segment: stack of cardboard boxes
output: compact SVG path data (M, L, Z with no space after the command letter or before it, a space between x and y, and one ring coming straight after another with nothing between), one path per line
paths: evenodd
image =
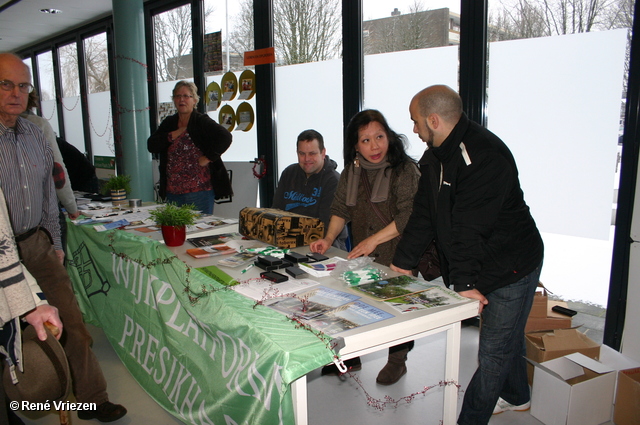
M529 382L532 386L531 415L546 425L596 425L613 420L616 425L640 425L640 363L628 358L607 346L601 346L581 332L571 328L571 318L567 316L557 317L550 309L556 302L566 307L566 303L549 301L546 291L543 287L541 292L536 295L533 308L527 324L526 343L527 356L529 363Z

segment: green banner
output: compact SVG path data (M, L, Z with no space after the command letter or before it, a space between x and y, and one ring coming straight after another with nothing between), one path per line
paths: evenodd
M163 245L150 239L122 231L97 232L90 226L68 226L68 271L73 281L78 300L86 321L101 327L123 363L148 394L168 411L186 423L199 424L295 424L290 383L309 372L332 361L332 351L327 348L327 343L312 332L299 327L286 317L243 296L188 267ZM187 285L196 294L208 293L192 305L186 291Z

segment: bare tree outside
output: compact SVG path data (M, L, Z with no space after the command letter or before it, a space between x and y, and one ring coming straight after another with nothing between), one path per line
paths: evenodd
M61 74L62 92L62 97L74 97L79 95L79 77L77 53L77 45L74 43L62 46L58 50L59 59Z
M254 25L253 4L253 0L240 0L240 12L234 19L233 29L230 31L229 38L229 51L239 57L243 57L245 52L254 50ZM237 62L232 61L229 68L233 71L240 69L234 69L233 65ZM241 69L246 69L242 65ZM226 59L225 55L222 56Z
M276 0L274 4L274 41L278 66L329 60L340 56L341 42L341 19L340 0ZM235 17L233 30L230 35L230 49L235 53L242 56L245 51L254 50L253 0L240 0L240 13Z
M188 4L154 16L153 21L155 46L156 72L158 82L171 81L183 78L188 78L193 76L192 62L191 54L192 50L192 30L191 9Z
M277 61L281 65L287 65L329 60L340 56L341 36L340 30L341 16L339 0L277 0L274 5L274 35Z
M155 45L156 71L158 82L171 81L193 77L192 40L192 25L191 6L188 4L153 16L153 24ZM204 18L215 12L215 8L207 7L204 12Z
M108 91L110 90L109 67L107 48L107 41L105 32L84 40L84 48L88 89L88 94Z
M634 0L501 0L489 16L490 39L494 41L580 33L621 28L631 28L633 13Z

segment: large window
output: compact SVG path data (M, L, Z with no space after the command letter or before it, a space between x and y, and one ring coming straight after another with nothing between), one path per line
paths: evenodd
M204 93L207 113L215 120L228 128L233 133L233 143L223 156L223 160L246 162L252 160L257 156L256 119L255 109L256 95L255 76L253 67L244 67L244 52L253 49L253 3L245 0L238 3L218 0L205 0L204 5L205 24L204 47L204 67L206 82Z
M36 61L39 79L41 112L43 117L48 120L56 134L60 134L57 116L57 110L55 84L53 69L53 59L51 51L47 51L37 55Z
M445 84L458 89L459 2L423 2L412 0L406 0L393 3L387 3L374 0L363 0L363 49L365 54L364 69L365 78L364 91L364 104L366 109L378 109L385 117L394 131L406 135L409 141L408 150L409 154L416 159L420 158L426 146L412 132L413 126L408 110L410 101L417 92L432 84Z
M323 135L327 154L336 161L341 170L343 133L342 118L342 77L341 46L342 25L340 0L312 0L304 2L299 0L275 0L274 5L274 30L276 58L276 82L278 153L278 169L279 173L290 164L298 161L296 151L296 141L298 134L307 129L314 129Z
M161 122L164 118L176 112L172 100L172 90L178 80L193 81L193 60L191 52L192 41L191 16L191 10L188 4L153 16L154 31L153 32L156 58L156 76L158 83L158 110L157 125Z
M106 33L102 32L96 35L85 38L83 43L88 87L88 94L87 98L92 156L115 157L114 138L113 134L109 71L109 60Z
M488 98L488 127L505 141L512 151L518 164L522 186L545 243L545 261L541 279L550 290L566 299L585 301L606 306L611 263L615 193L622 105L626 95L625 90L626 46L633 5L630 1L603 2L591 0L506 2L495 0L490 3L490 40ZM626 13L621 5L630 6Z
M58 52L62 94L61 101L65 133L65 140L83 152L85 151L85 147L83 129L83 122L79 80L79 73L77 47L76 42L59 47Z

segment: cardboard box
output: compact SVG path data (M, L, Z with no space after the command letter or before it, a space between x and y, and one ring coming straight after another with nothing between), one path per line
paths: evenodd
M640 425L640 368L635 368L623 370L618 372L618 380L616 392L616 399L614 413L614 423L617 425Z
M548 297L546 289L540 282L537 286L539 290L535 293L531 310L528 318L547 318L547 307Z
M531 415L547 425L597 425L610 420L612 407L616 374L612 368L588 357L580 353L575 353L540 363L534 363L535 369L532 391L531 410Z
M292 213L276 209L264 208L251 208L247 207L240 211L239 220L239 232L243 235L282 248L292 248L308 245L313 242L324 237L324 223L319 219Z
M526 352L527 358L537 363L541 363L573 353L578 352L592 359L598 359L600 356L600 345L576 329L558 329L550 331L541 331L525 334ZM531 384L533 380L533 367L530 363L528 366L528 373L529 383Z
M541 330L564 329L571 328L572 324L572 318L552 311L552 307L556 305L560 305L567 308L567 303L562 301L548 301L547 299L545 307L545 315L541 317L537 317L530 314L525 328L525 333ZM540 300L536 309L540 309ZM537 296L533 298L535 303ZM541 295L540 298L544 298ZM538 311L536 314L540 314Z

